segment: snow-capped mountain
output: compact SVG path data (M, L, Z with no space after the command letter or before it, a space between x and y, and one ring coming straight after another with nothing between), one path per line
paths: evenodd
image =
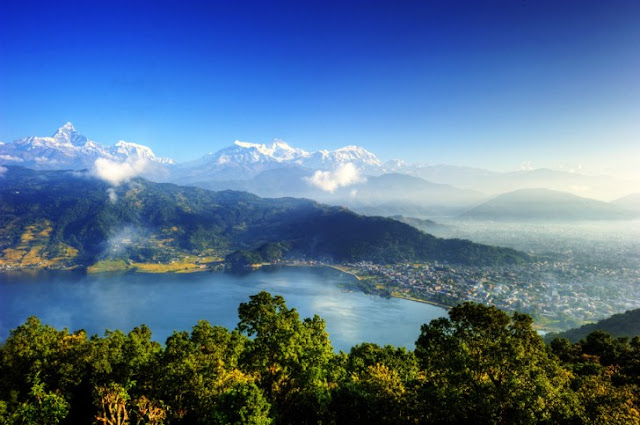
M382 172L382 163L375 155L360 147L356 146L347 146L334 151L322 150L315 152L305 159L301 164L309 168L328 170L335 169L341 165L348 163L352 163L358 168L366 172L374 174L378 174Z
M249 179L262 172L279 168L294 167L300 167L312 170L334 170L342 165L350 163L363 173L372 174L379 174L383 172L382 164L375 155L360 147L354 146L348 146L333 151L323 150L311 152L289 146L285 141L275 140L271 145L259 144L237 141L231 146L206 155L198 160L180 165L176 171L175 180L183 182L194 182L204 180L244 180Z
M292 162L296 163L302 158L309 156L309 154L303 150L290 147L286 142L276 140L269 146L262 144L256 144L238 141L235 141L233 146L222 149L203 158L205 162L218 165L225 165L230 163L241 164L262 164Z
M543 188L572 193L576 195L608 201L637 191L637 183L619 180L605 176L594 176L544 169L527 170L507 173L475 168L447 165L412 164L401 160L391 160L383 164L374 154L358 146L348 146L334 150L307 151L293 147L278 139L269 144L260 144L237 141L232 145L204 156L198 160L175 165L172 159L157 157L149 147L119 140L114 146L105 146L78 133L71 123L66 123L50 137L26 137L10 143L0 143L0 165L18 165L38 169L96 169L96 160L101 160L101 166L110 167L114 164L132 165L136 161L134 169L145 171L139 174L156 181L170 181L180 184L191 184L219 190L227 188L254 190L265 196L304 196L313 197L319 182L325 185L337 181L348 190L349 196L357 190L363 198L368 187L356 187L356 182L366 182L368 178L394 173L418 177L432 183L451 185L457 188L494 195L523 188ZM396 179L380 180L393 189L384 193L407 189ZM383 191L379 183L371 193ZM330 195L338 198L340 190ZM145 167L140 167L139 160L143 160ZM280 184L283 190L274 190ZM255 181L262 178L264 182Z
M119 157L130 158L130 157L135 158L148 159L148 160L164 164L174 164L173 160L169 158L157 157L149 147L143 145L127 142L122 140L114 144L116 145L109 150Z
M78 133L72 124L67 122L50 137L39 137L35 136L19 139L13 142L0 145L0 164L11 165L19 165L39 169L76 169L91 168L97 159L102 158L117 162L123 162L128 160L143 159L162 164L173 164L172 159L156 157L150 148L142 145L120 141L114 146L105 146Z

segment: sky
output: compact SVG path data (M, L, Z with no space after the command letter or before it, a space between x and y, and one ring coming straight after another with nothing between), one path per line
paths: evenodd
M542 167L640 177L640 4L635 0L598 1L592 0L427 1L289 1L60 1L3 0L0 4L0 141L10 142L21 137L50 135L69 120L81 134L109 146L121 140L149 145L156 154L184 162L230 145L235 139L266 144L277 138L307 150L334 149L347 145L360 145L384 160L400 158L410 162L441 163L504 170Z

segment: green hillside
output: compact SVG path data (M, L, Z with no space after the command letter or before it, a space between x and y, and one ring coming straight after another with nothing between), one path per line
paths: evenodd
M81 173L65 171L37 171L11 166L3 178L0 190L0 266L16 268L69 267L88 267L97 263L108 269L119 264L185 264L186 268L215 261L235 252L229 259L238 264L275 260L284 256L291 256L336 261L367 260L386 263L403 261L432 260L466 264L489 265L526 261L526 255L511 249L476 244L463 240L443 240L421 232L408 225L388 218L360 216L344 208L325 206L308 200L291 198L265 199L247 193L230 191L214 192L197 188L155 183L139 178L115 188Z
M553 334L552 337L566 338L572 342L576 342L584 338L589 334L595 331L603 331L615 337L625 337L632 338L640 335L640 308L634 310L630 310L620 314L616 314L606 319L590 324L584 325L578 328L568 330L558 334Z

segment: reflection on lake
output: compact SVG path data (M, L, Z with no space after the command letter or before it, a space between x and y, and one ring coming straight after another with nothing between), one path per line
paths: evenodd
M0 273L0 340L6 339L10 330L23 323L28 316L35 315L45 323L60 329L66 327L71 330L84 329L91 334L102 334L105 329L120 329L126 332L143 323L150 327L156 340L162 342L175 330L189 330L200 319L232 329L237 325L237 308L240 303L248 301L249 296L264 290L284 297L289 307L295 307L303 318L317 314L326 320L329 334L335 349L347 351L353 345L364 341L413 348L422 324L446 315L446 310L431 305L397 299L388 299L367 295L359 291L347 292L343 289L353 283L353 277L330 268L285 267L261 270L243 275L222 273L166 274L146 274L138 273L87 275L75 272Z

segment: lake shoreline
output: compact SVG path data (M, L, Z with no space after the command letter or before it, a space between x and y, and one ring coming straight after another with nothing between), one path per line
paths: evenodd
M206 272L213 273L220 273L225 271L218 268L189 268L162 270L153 270L136 267L125 267L127 268L93 270L88 269L83 270L78 268L68 269L58 269L32 268L5 270L0 271L0 273L7 272L19 273L24 272L55 271L63 271L81 272L87 275L97 275L115 273L155 274L171 275L172 274L197 274ZM329 268L350 276L360 281L364 280L361 276L341 265L322 263L288 263L265 263L254 266L246 270L250 273L264 268L275 267L288 267ZM452 306L442 304L437 302L399 294L391 293L390 297L431 305L449 310ZM359 288L361 292L366 292Z
M307 264L283 264L280 266L287 267L325 267L340 271L345 274L349 275L360 281L364 279L359 276L354 272L347 270L343 267L338 265L326 264L322 264L315 264L311 265ZM392 293L390 297L410 301L431 305L445 309L449 310L453 307L448 305L442 304L437 302L399 294Z
M126 333L136 326L146 325L153 331L153 340L162 343L175 331L190 330L199 319L233 330L237 324L238 306L263 290L281 296L304 317L312 317L317 314L324 319L335 351L349 351L354 345L368 342L384 345L388 344L411 348L419 334L421 325L439 317L446 317L448 311L436 306L368 295L354 287L357 283L354 277L322 265L302 265L296 266L276 265L249 273L196 273L189 275L174 273L155 274L126 272L91 274L75 271L45 271L38 273L0 273L0 298L4 307L0 310L0 342L9 336L11 330L23 324L29 316L36 316L44 323L58 328L83 329L89 334L102 335L108 329L118 329Z

